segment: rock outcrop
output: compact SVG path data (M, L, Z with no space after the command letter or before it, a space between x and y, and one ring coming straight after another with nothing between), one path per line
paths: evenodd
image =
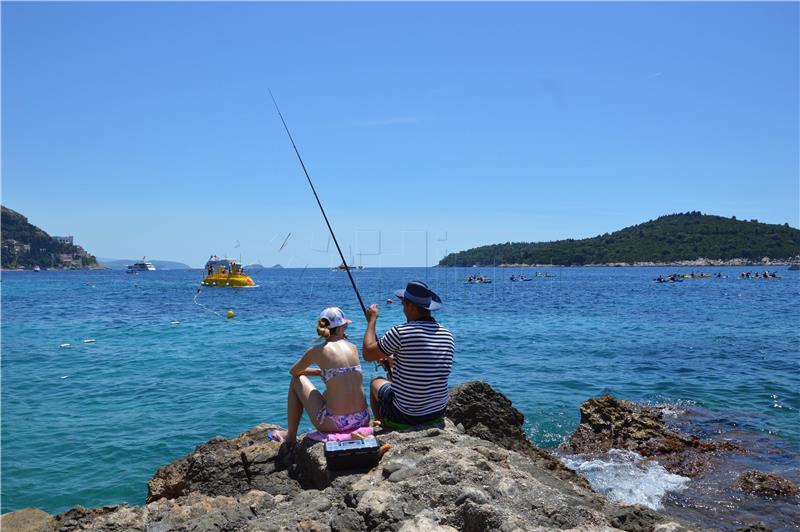
M624 449L633 451L645 457L654 458L670 472L689 477L695 477L709 469L711 462L719 453L744 452L742 448L733 443L700 439L695 436L671 429L665 424L661 409L614 398L608 394L595 398L591 398L582 404L580 424L569 440L559 447L559 451L566 454L600 455L612 449Z
M644 507L615 505L591 490L585 480L530 443L522 430L523 417L509 400L484 383L466 383L451 392L451 411L443 422L401 431L378 431L377 436L388 448L377 467L370 470L331 472L326 467L322 444L305 440L292 447L267 441L265 432L274 426L262 424L232 439L215 438L197 448L187 456L159 469L148 484L147 503L139 507L123 505L89 509L78 506L55 517L55 528L62 531L85 530L201 530L404 531L441 531L616 530L641 531L689 529L683 524Z

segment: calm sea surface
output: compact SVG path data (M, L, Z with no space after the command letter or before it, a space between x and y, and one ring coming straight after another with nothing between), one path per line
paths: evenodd
M359 345L365 327L345 274L324 269L269 269L253 274L259 288L238 290L204 289L195 302L202 271L162 271L128 275L121 271L3 272L2 282L2 513L31 505L56 513L78 503L89 507L122 502L143 504L147 482L158 467L178 458L215 435L234 436L261 422L286 423L285 401L289 367L315 339L315 319L321 309L337 304L354 320L348 334ZM454 332L457 348L451 384L483 378L510 397L525 416L529 436L541 446L555 446L577 426L581 402L605 391L630 400L695 406L713 414L715 425L753 433L793 450L800 450L800 273L780 268L781 280L739 280L740 268L704 269L729 276L725 279L699 279L660 285L651 279L674 270L647 268L555 268L548 271L556 277L512 284L507 278L520 270L484 270L496 283L464 285L463 279L472 269L376 269L355 274L366 303L381 303L379 333L403 320L400 304L385 305L385 299L411 279L427 279L446 303L436 317ZM376 371L370 364L365 367L365 384ZM236 313L234 320L223 317L228 308Z

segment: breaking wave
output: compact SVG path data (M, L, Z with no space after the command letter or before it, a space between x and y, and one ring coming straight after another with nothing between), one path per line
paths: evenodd
M578 455L560 457L563 463L583 476L591 483L593 489L603 494L612 501L630 504L640 504L656 510L662 508L661 501L667 492L684 490L690 479L682 476L670 473L662 466L654 461L649 461L633 451L613 449L601 458L590 458Z

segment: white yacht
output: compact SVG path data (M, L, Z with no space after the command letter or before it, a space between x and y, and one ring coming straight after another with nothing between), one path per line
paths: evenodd
M128 273L135 273L141 271L155 271L156 269L152 263L146 260L145 256L141 261L136 263L132 265L128 265L127 270Z

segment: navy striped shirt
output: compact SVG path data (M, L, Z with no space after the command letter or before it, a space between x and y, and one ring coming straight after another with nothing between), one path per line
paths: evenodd
M448 378L451 371L454 351L454 340L450 331L431 318L417 321L412 321L393 327L378 340L378 346L385 355L394 355L394 365L392 371L392 389L394 393L394 405L401 412L410 416L423 416L442 411L446 408L448 399Z

